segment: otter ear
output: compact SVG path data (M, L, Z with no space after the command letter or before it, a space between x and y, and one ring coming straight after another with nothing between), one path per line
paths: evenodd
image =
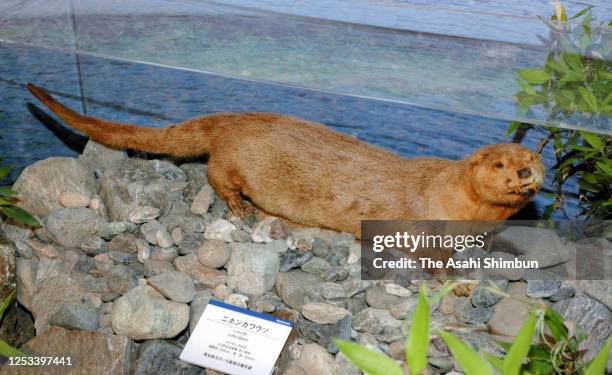
M488 150L484 150L482 149L477 151L468 158L469 163L471 166L475 166L480 164L484 160L488 157L489 153Z

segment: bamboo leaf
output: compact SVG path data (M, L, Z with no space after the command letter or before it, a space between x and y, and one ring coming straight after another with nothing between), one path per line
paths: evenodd
M372 375L403 375L404 373L400 366L392 359L381 353L369 349L353 342L341 340L335 340L334 342L342 353L354 364L361 370Z
M15 294L15 290L13 290L4 300L0 306L0 321L2 318L6 310L11 304L13 301Z
M584 131L580 131L580 134L589 145L598 150L602 148L603 146L603 142L601 138L597 134L589 132Z
M584 87L579 87L578 89L583 99L592 110L592 111L597 112L598 108L597 101L596 97L586 88Z
M20 194L9 187L7 186L4 187L0 187L0 196L8 197L12 197L17 196Z
M593 7L594 6L590 5L588 6L577 13L570 18L570 20L578 18L591 10Z
M459 282L454 282L446 281L440 288L436 294L430 298L430 305L434 305L438 302L445 296L454 290L459 284Z
M550 77L549 73L542 69L518 69L518 75L522 78L530 83L537 84L541 84L549 81Z
M608 356L609 355L612 338L608 338L608 339L600 351L589 365L585 371L585 375L604 375L607 366Z
M25 357L26 355L17 349L11 346L6 342L4 340L0 340L0 355L6 357Z
M449 332L439 331L438 334L446 343L454 358L461 367L464 372L468 375L493 375L493 371L491 367L480 355L461 340Z
M7 166L0 167L0 180L4 179L10 172L13 168L13 165L5 165Z
M16 206L4 206L2 209L5 215L18 221L31 226L36 227L40 226L39 220L32 215L28 212L21 208Z
M518 375L525 359L530 350L533 336L535 331L536 319L535 310L532 310L529 316L521 328L514 342L505 357L502 371L504 375Z
M427 298L427 290L424 282L420 287L419 299L412 321L412 325L406 343L406 361L410 369L412 374L419 374L428 367L427 355L429 346L430 320L430 310Z

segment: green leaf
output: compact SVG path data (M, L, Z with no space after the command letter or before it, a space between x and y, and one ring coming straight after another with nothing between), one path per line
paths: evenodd
M510 124L508 131L507 131L505 136L508 137L518 129L521 125L521 123L516 121L512 121Z
M530 95L536 95L537 93L537 91L530 85L527 82L523 81L518 81L519 85L520 85L524 92Z
M601 138L597 134L589 132L584 131L580 131L580 134L589 145L598 150L602 148L604 143L603 142Z
M428 367L427 355L429 346L430 314L430 310L427 295L427 289L424 282L420 289L418 303L412 321L412 325L406 343L406 361L410 369L412 374L419 374Z
M503 359L501 358L496 357L486 352L483 353L485 357L495 370L496 370L501 373L503 366Z
M9 187L7 186L4 187L0 187L0 196L8 197L12 197L17 196L20 194Z
M36 227L40 226L39 221L32 215L28 212L21 208L16 206L4 206L2 209L5 215L18 221L31 226Z
M26 357L26 355L17 349L11 346L3 340L0 340L0 355L6 357Z
M570 20L578 18L588 12L594 7L590 5L588 6L577 13L570 18Z
M583 67L582 62L582 56L577 53L564 53L563 52L562 57L564 61L572 70L577 71L582 71Z
M564 323L563 317L552 308L548 308L545 310L544 321L554 338L558 341L562 340L568 337L568 330Z
M521 328L514 342L505 357L503 367L503 375L518 375L525 359L530 350L533 336L535 331L536 321L536 317L535 310L532 310L529 316Z
M404 373L400 366L392 359L381 353L369 349L353 342L341 340L333 340L339 349L353 364L366 373L373 375L403 375Z
M541 84L549 81L550 77L549 73L542 69L518 69L518 75L522 78L530 83L537 84Z
M592 110L592 111L597 112L598 108L597 101L597 99L587 88L583 87L579 87L578 89L581 95L584 100Z
M0 167L0 180L4 179L10 172L13 168L13 165L5 165L7 166Z
M562 85L569 82L581 82L586 80L586 76L583 72L569 71L559 80L559 84Z
M13 290L4 300L0 306L0 321L4 315L4 313L9 306L10 306L13 301L15 294L15 290Z
M493 371L490 365L475 351L466 344L460 339L449 332L439 331L438 334L445 342L452 354L454 358L466 374L467 375L493 375Z
M589 365L585 371L584 375L602 375L605 373L607 365L608 357L612 340L612 338L608 338L608 339L600 351Z
M559 62L552 60L546 62L546 66L553 70L558 72L561 73L565 73L569 72L569 68L562 62L564 61Z
M612 163L603 161L597 161L596 163L597 167L603 171L605 173L610 176L612 176Z

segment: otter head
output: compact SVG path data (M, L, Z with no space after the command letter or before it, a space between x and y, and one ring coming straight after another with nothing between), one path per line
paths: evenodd
M517 207L524 205L537 193L543 184L544 176L544 168L539 154L517 144L497 144L482 147L466 160L469 162L471 184L474 190L481 199L489 203Z

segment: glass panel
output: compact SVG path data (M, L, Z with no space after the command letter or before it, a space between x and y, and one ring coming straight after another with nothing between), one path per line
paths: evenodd
M225 4L202 1L112 1L83 0L74 2L75 48L88 54L169 66L253 80L278 83L305 88L494 118L590 130L612 134L612 118L608 115L593 116L579 111L571 115L553 113L543 105L533 105L529 111L517 110L517 68L543 67L548 51L540 44L538 36L546 37L549 28L533 16L541 11L545 17L553 10L547 2L524 2L525 11L498 1L467 8L459 2L445 1L431 2L301 1L288 6L279 1L224 0ZM0 38L48 47L69 48L67 40L42 31L48 29L57 34L59 22L44 2L35 26L17 22L13 17L0 28ZM610 19L610 6L602 3L595 14ZM570 11L582 5L569 3ZM602 57L610 64L609 52ZM610 37L610 27L603 31Z

